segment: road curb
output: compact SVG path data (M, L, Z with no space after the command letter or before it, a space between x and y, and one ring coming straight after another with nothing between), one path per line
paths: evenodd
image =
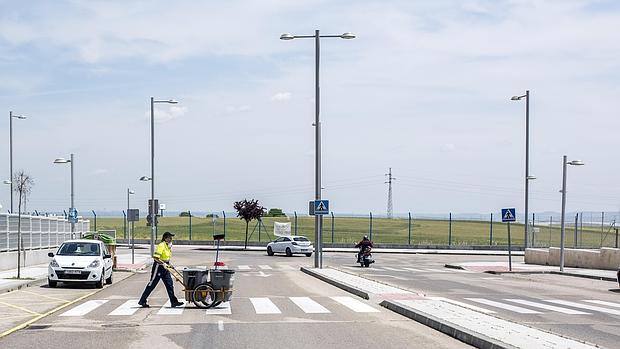
M549 274L565 276L592 279L613 282L618 282L617 278L603 276L591 275L575 273L555 271L494 271L483 271L486 273L495 275L508 274Z
M0 294L5 293L11 292L25 288L38 285L44 283L45 280L46 282L46 277L42 278L39 278L32 280L19 284L0 289Z
M385 300L380 303L380 305L390 310L450 336L474 347L484 349L517 349L516 347L505 344L483 335L460 327L452 324L448 324L432 316L395 303L391 301Z
M318 279L325 282L337 287L364 299L368 299L370 298L368 293L356 288L332 279L319 274L305 267L301 267L300 270L305 273Z

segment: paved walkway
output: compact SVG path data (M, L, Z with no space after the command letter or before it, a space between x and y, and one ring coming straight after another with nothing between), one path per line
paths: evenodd
M552 266L528 264L521 262L512 262L512 272L519 273L538 273L549 273L600 279L610 281L617 281L617 271L610 270L590 269L567 267L565 267L563 272L560 272L558 266ZM472 262L452 263L446 264L446 267L481 272L485 272L504 273L509 272L509 266L507 261L505 262Z
M367 293L370 298L381 301L381 305L396 312L448 334L465 342L480 348L543 348L565 349L597 348L592 345L502 319L438 299L424 296L360 277L334 269L312 269L308 268L303 270L310 274L323 278L329 279L331 283L339 284L346 288L353 288L362 293Z

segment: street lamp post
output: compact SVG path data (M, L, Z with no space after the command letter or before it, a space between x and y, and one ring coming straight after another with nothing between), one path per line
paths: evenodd
M529 241L529 206L528 208L529 202L528 198L529 190L529 180L534 178L529 175L529 113L530 91L526 89L526 94L519 96L514 96L510 99L517 102L525 97L526 103L526 128L525 151L525 187L524 210L525 223L524 234L524 247L527 248Z
M59 158L55 159L54 163L57 164L61 164L70 163L71 182L71 203L70 212L74 210L75 207L74 204L74 155L72 152L70 155L70 159L68 160L63 158ZM71 228L72 238L74 238L75 226L75 224L73 220L69 223L71 223Z
M566 179L567 165L580 166L584 165L584 162L580 160L575 160L568 162L566 154L563 157L563 172L562 191L561 189L562 195L561 220L561 228L560 251L560 271L562 272L564 269L564 256L565 234L565 217L566 195Z
M10 183L10 209L12 214L14 212L13 207L13 151L13 134L12 129L13 118L22 119L26 119L26 116L22 115L14 115L12 111L9 112L10 128L10 135L9 139L10 145L10 174L9 179Z
M155 192L154 169L155 150L154 143L154 104L159 103L177 104L178 102L172 99L168 100L155 100L154 97L150 97L151 119L151 174L150 178L151 184L151 193L152 217L151 232L150 251L152 256L154 249L155 229L156 221L156 213L157 209L154 204L155 200Z
M315 30L315 35L294 35L286 33L281 35L280 40L290 40L300 38L315 38L315 122L313 125L315 128L315 200L321 200L321 149L320 112L320 98L319 75L320 49L320 38L331 38L354 39L355 35L349 32L338 35L320 35L319 30ZM322 215L315 215L315 238L316 250L314 264L314 268L322 268L322 227L323 219Z

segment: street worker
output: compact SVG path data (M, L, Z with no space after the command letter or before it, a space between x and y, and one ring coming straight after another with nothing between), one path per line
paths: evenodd
M358 262L359 262L363 252L364 252L365 248L368 247L372 248L373 246L373 244L371 240L365 235L362 240L358 242L355 246L355 248L359 248L360 249L358 253Z
M172 238L175 234L168 232L164 232L161 242L157 246L153 254L154 263L152 267L150 279L138 303L141 307L148 308L149 306L147 299L158 283L160 279L163 281L167 291L171 306L176 307L183 305L185 303L178 300L174 293L173 282L170 272L166 268L170 263L172 242Z

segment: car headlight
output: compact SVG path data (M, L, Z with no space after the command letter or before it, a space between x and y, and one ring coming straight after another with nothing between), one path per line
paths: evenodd
M97 268L100 264L99 260L95 260L90 264L89 264L88 268Z
M50 266L53 267L58 268L59 266L59 265L55 259L52 259L51 263L50 261Z

